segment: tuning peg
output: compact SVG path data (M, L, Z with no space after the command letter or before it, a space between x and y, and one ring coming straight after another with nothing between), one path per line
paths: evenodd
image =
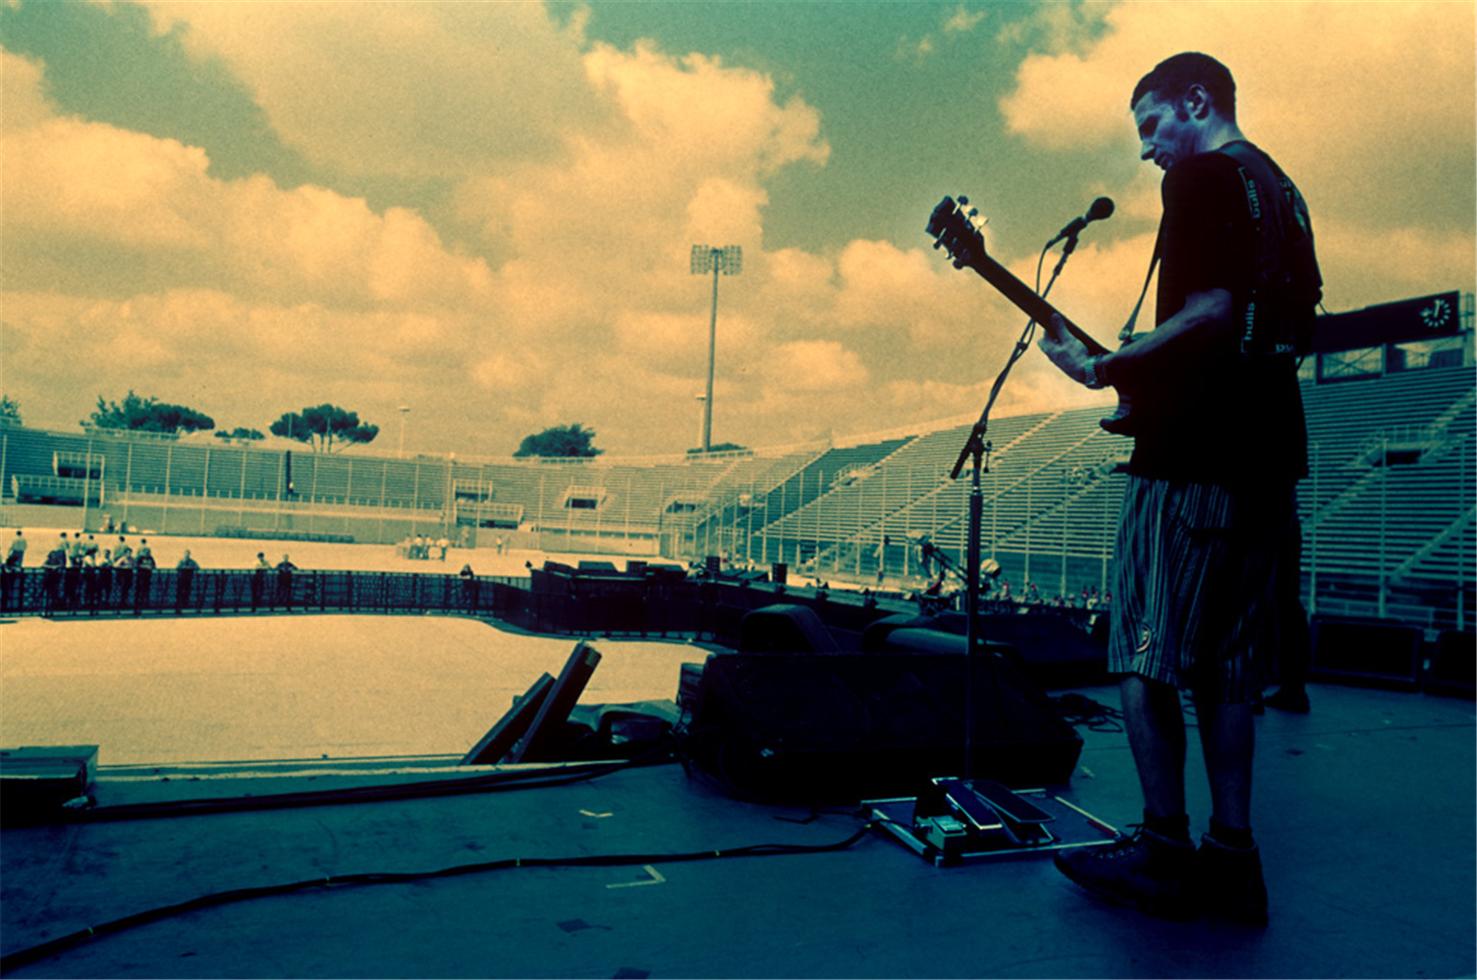
M967 206L969 203L969 198L962 195L957 198L959 204L962 206Z
M979 212L978 208L970 208L967 214L968 217L973 218L978 216Z

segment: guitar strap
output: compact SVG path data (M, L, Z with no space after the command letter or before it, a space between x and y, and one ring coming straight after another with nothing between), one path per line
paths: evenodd
M1243 311L1242 355L1253 356L1305 354L1311 341L1314 308L1321 297L1321 278L1314 253L1313 236L1307 208L1297 188L1271 159L1243 140L1221 146L1219 152L1236 162L1245 193L1248 216L1252 223L1257 251L1254 281Z
M1126 344L1132 339L1134 328L1151 281L1160 258L1163 238L1163 224L1162 220L1155 238L1156 239L1151 260L1140 295L1127 321L1118 334L1119 343Z

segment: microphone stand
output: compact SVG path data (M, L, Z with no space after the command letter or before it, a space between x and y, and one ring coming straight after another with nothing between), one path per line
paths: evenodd
M982 473L989 473L988 460L993 445L986 439L990 412L1012 367L1028 349L1036 321L1029 319L1005 365L995 380L979 420L974 424L951 471L950 480L957 480L967 462L971 464L966 550L965 577L966 650L965 661L964 762L960 780L972 789L974 764L975 702L975 658L981 654L984 640L980 620L979 598L981 558L982 510ZM1041 296L1047 297L1077 244L1078 233L1068 235L1060 257ZM992 671L991 687L998 699L999 692Z

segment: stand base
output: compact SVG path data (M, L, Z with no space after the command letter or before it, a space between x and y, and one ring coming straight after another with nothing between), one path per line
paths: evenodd
M863 801L879 828L935 866L943 867L978 860L1109 844L1119 837L1116 829L1046 789L1009 790L996 784L971 785L955 779L935 779L920 797Z

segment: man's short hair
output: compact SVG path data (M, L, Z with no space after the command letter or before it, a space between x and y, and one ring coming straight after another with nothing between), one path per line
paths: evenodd
M1229 69L1215 58L1199 52L1184 52L1165 59L1139 81L1134 90L1130 102L1130 110L1147 94L1161 100L1170 101L1179 99L1194 85L1199 84L1205 89L1219 114L1230 121L1235 121L1235 83Z

